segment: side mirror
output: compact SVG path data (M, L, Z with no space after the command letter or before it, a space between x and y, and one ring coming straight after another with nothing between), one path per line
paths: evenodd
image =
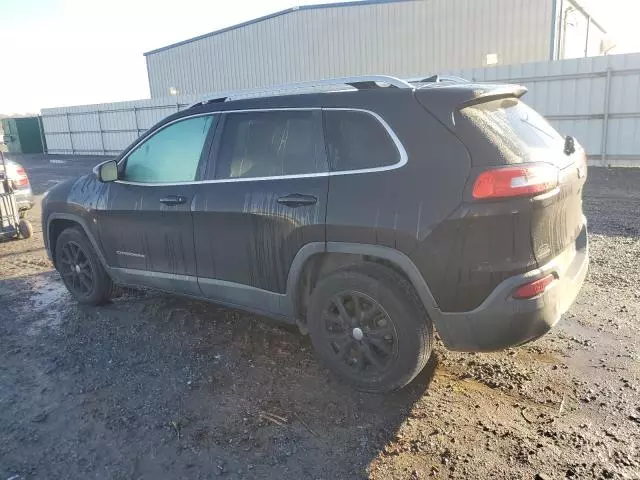
M100 182L110 182L114 181L118 179L118 171L117 162L114 160L109 160L94 167L93 172Z
M571 155L576 152L575 143L575 139L571 136L566 136L565 139L564 148L564 152L567 156Z

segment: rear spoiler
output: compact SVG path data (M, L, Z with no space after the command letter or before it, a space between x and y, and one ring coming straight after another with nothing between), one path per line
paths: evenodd
M529 91L526 87L519 85L492 85L491 87L480 93L478 91L475 97L460 104L456 109L461 110L468 107L495 100L506 98L520 98Z
M476 83L464 84L447 84L437 83L430 85L426 85L415 90L415 95L419 103L449 128L455 128L455 112L471 106L494 100L506 98L521 98L528 90L524 86L512 84L480 84Z

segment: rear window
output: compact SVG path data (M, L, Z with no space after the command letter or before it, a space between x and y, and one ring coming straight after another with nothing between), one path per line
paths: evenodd
M384 126L371 114L359 111L333 111L329 110L324 112L325 134L329 159L332 170L337 171L347 171L383 167L392 165L400 161L400 154L397 147Z
M468 107L461 110L460 114L472 123L477 130L497 147L508 163L519 163L532 160L543 152L550 162L554 158L561 158L554 155L563 150L564 139L540 114L516 98L509 98L490 101ZM549 149L554 150L555 154L549 157Z

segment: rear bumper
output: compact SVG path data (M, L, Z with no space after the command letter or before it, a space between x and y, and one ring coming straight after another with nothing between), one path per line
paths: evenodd
M586 276L589 260L586 221L583 217L583 227L575 243L543 267L508 279L502 282L480 306L470 312L452 313L440 313L439 318L435 319L438 332L447 348L460 351L492 351L520 345L539 338L551 329L559 320L562 314L567 311L577 296ZM549 274L554 274L556 280L541 294L533 298L524 300L514 300L511 295L520 286Z
M14 193L19 210L26 210L31 209L34 205L34 200L32 191L30 187L26 188L15 189Z

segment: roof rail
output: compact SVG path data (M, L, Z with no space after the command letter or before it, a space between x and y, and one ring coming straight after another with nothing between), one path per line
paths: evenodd
M438 83L445 82L459 84L466 84L471 83L470 81L461 77L448 75L440 75L436 74L428 77L417 77L405 80L410 83Z
M347 87L358 90L393 87L391 88L413 89L414 87L408 82L393 76L379 75L369 75L365 76L360 76L336 78L267 87L256 89L232 91L217 93L193 104L189 108L199 105L210 103L269 96L291 95L307 93L339 91Z

